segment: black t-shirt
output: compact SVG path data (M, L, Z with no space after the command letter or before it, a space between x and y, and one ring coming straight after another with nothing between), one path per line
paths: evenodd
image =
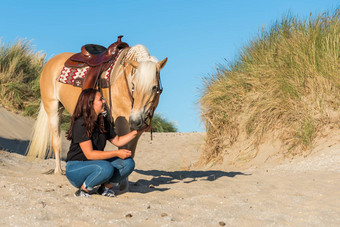
M76 119L72 131L72 139L69 151L67 155L66 161L86 161L88 160L84 154L79 144L80 143L86 141L91 140L93 148L93 150L104 150L106 144L106 140L109 140L115 137L116 135L113 124L109 122L105 117L104 122L106 133L101 133L99 129L99 124L97 120L92 134L90 138L86 134L86 128L84 124L84 120L83 117Z

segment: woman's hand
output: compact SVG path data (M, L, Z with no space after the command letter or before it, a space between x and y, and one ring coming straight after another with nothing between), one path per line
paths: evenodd
M141 129L137 130L137 133L141 134L142 133L148 131L150 131L152 128L151 124L149 125L144 125Z
M134 130L125 135L121 136L116 135L113 139L110 140L111 143L118 147L124 146L125 145L135 138L136 136L140 135L144 132L146 131L150 131L152 127L149 125L144 125L141 129L137 130Z
M122 150L118 150L118 154L117 156L122 159L124 160L125 159L131 157L131 151L126 149L120 149Z

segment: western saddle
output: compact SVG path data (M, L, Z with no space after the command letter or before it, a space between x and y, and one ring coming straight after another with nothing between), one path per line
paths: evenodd
M130 46L126 43L121 41L122 36L118 36L118 38L116 42L112 44L107 48L103 46L94 44L87 44L81 47L81 52L73 55L63 64L67 67L76 68L80 68L88 66L89 69L83 81L80 79L78 83L74 83L74 86L81 85L83 90L87 88L95 88L98 84L98 86L102 86L98 80L101 74L108 69L117 56L120 50Z

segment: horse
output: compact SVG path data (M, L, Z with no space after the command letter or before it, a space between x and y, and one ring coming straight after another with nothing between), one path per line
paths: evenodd
M166 65L167 57L160 61L150 55L146 47L142 45L136 45L122 49L120 55L117 57L116 62L109 74L110 81L108 88L102 88L102 94L112 108L110 114L115 125L116 132L119 136L124 135L132 130L139 129L145 125L149 119L151 124L153 114L158 104L160 92L160 70ZM69 59L75 53L65 52L55 56L46 62L41 74L40 81L40 87L41 99L39 113L33 128L32 134L29 146L26 153L28 158L34 158L43 159L50 156L54 151L55 165L54 174L62 174L61 161L61 141L60 118L62 111L66 110L72 115L82 88L58 82L57 79L61 72L67 59ZM129 149L134 157L137 144L139 137L136 138L122 148Z

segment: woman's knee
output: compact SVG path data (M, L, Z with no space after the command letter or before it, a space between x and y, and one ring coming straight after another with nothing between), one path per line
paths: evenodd
M133 159L132 158L128 158L128 159L123 160L123 167L122 171L126 174L127 173L131 173L133 171L135 167L135 163Z
M113 166L108 162L107 161L103 161L99 166L100 170L99 169L100 173L100 174L103 178L107 178L108 179L112 177L114 170Z
M132 170L135 168L135 160L134 162L133 158L129 158L125 160L126 162L126 167Z

